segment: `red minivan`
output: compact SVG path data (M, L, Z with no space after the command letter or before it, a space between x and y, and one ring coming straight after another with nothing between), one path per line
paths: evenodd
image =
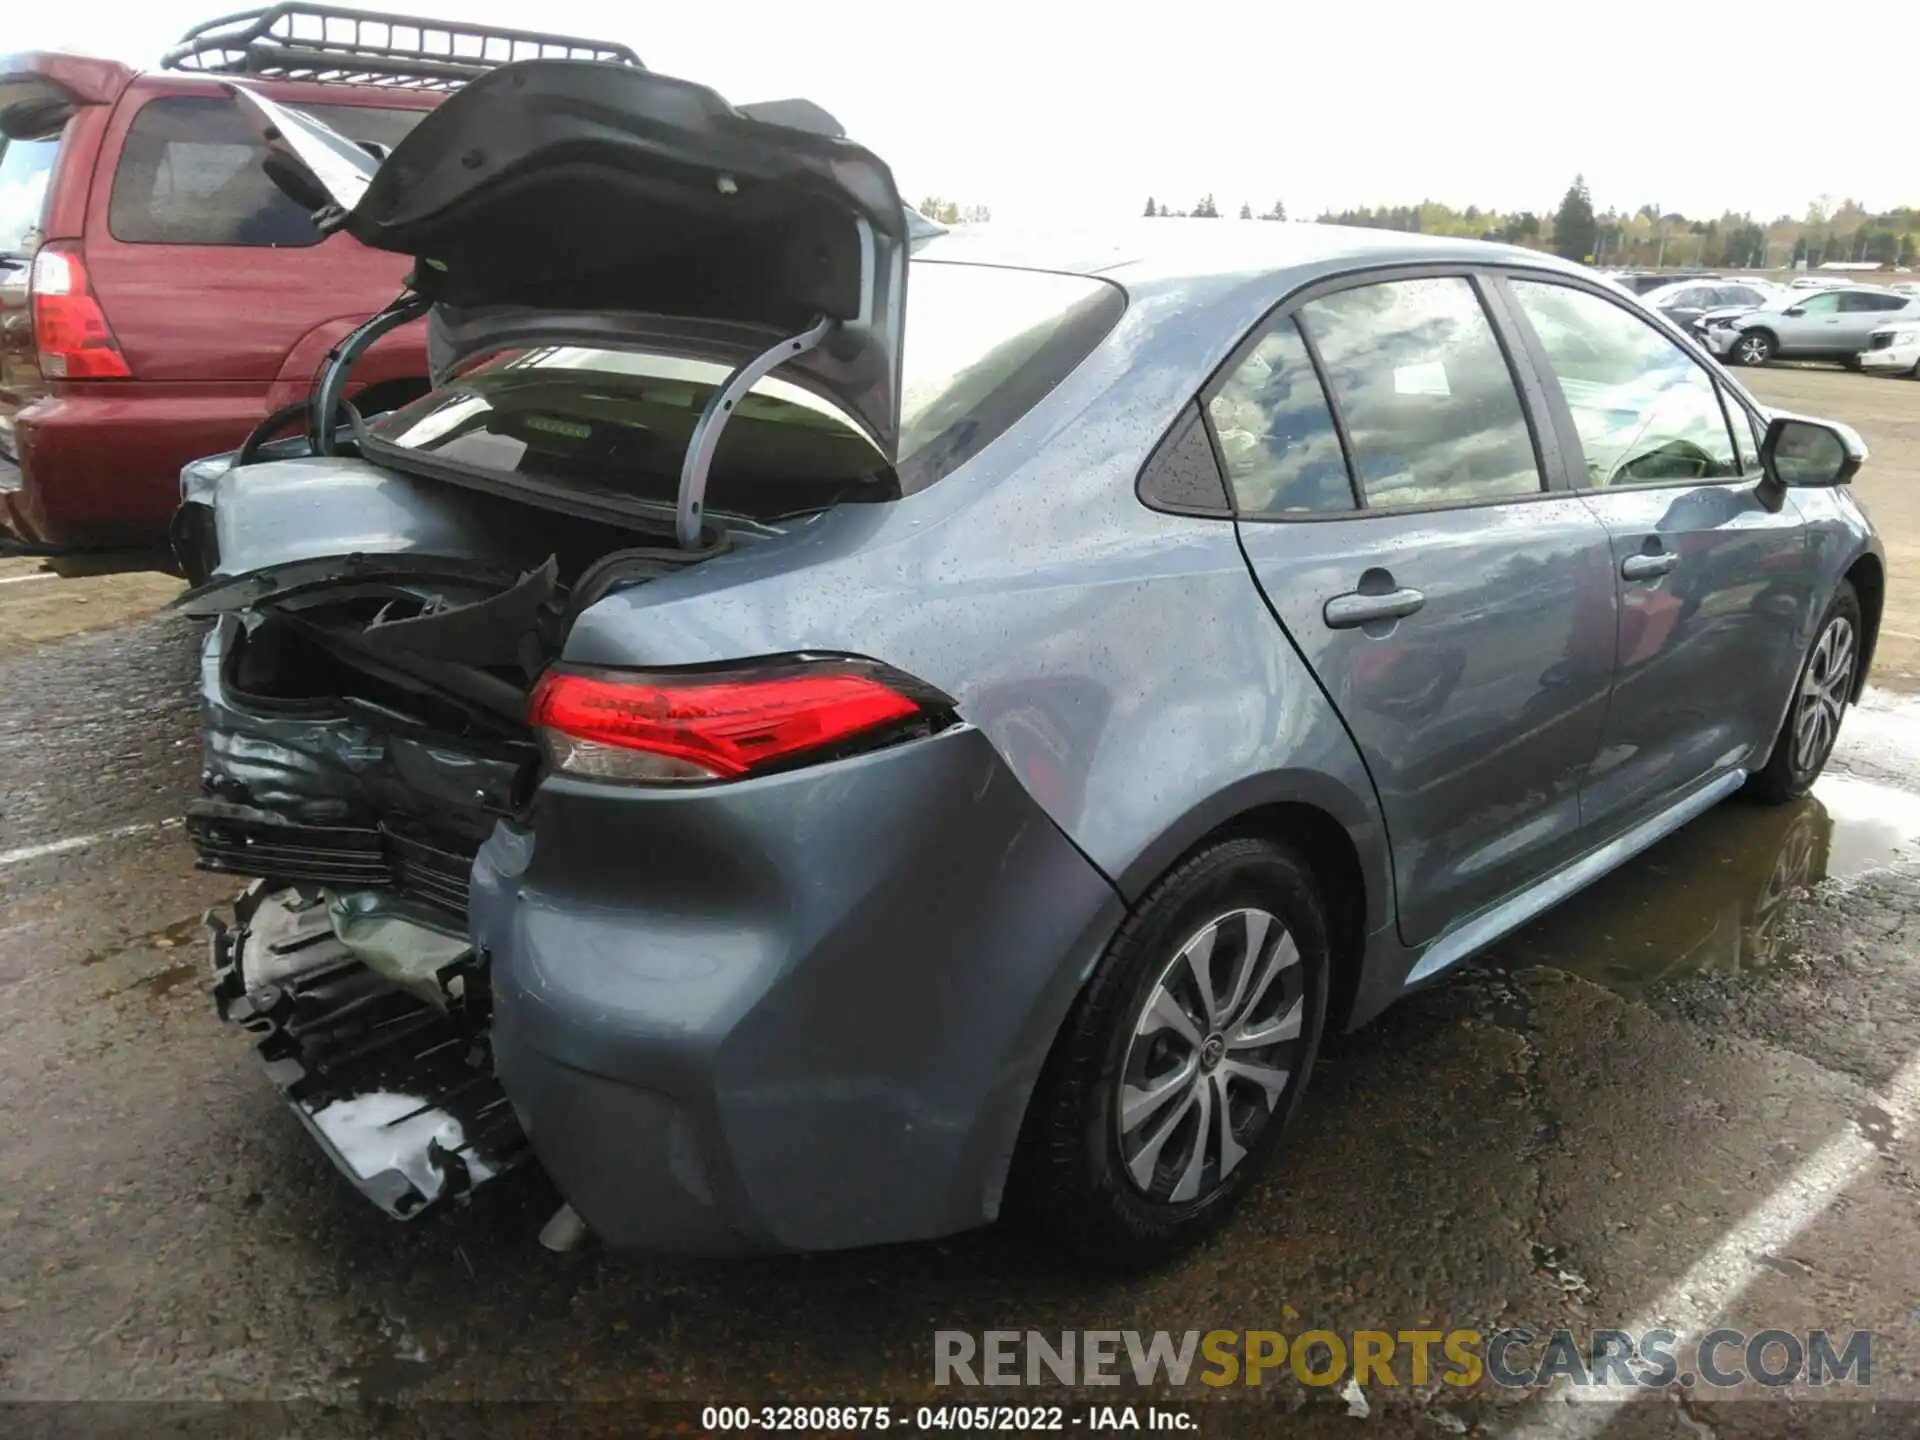
M184 463L233 448L271 411L303 400L325 352L400 291L410 262L319 230L263 169L267 146L237 108L227 77L316 114L334 129L382 154L462 81L505 60L557 55L638 65L631 51L599 42L286 3L197 27L150 73L112 61L44 51L0 57L0 528L33 545L61 548L154 544L165 539ZM355 401L364 412L387 408L426 389L425 331L418 323L385 337L354 369Z

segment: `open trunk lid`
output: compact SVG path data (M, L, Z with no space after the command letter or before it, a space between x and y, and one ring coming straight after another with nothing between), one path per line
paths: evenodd
M885 163L845 137L827 113L802 100L735 108L706 86L624 66L569 60L529 60L493 69L448 99L379 162L322 125L236 84L261 119L280 185L309 204L325 199L321 229L342 229L367 245L412 256L416 293L459 315L458 342L468 354L499 348L501 336L524 331L527 311L591 318L595 331L617 328L622 346L747 368L758 361L840 409L892 463L897 454L907 253L917 234Z

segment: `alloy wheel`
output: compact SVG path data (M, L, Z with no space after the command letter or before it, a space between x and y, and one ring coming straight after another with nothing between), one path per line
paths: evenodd
M1809 772L1823 763L1837 736L1843 709L1850 695L1856 658L1854 628L1849 618L1841 614L1830 619L1821 634L1810 657L1801 684L1794 724L1794 764L1801 773Z
M1736 347L1737 358L1744 365L1755 366L1763 364L1769 357L1770 349L1765 340L1757 336L1750 336L1739 341Z
M1175 1204L1195 1200L1221 1185L1247 1155L1295 1082L1306 994L1300 950L1280 920L1266 910L1250 908L1231 911L1205 924L1177 953L1148 992L1136 1019L1120 1074L1114 1111L1116 1136L1123 1165L1134 1186L1151 1200Z

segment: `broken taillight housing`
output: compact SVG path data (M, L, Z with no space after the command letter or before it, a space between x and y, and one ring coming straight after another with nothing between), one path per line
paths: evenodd
M725 781L854 753L942 727L951 716L952 701L937 691L874 662L859 659L799 657L746 666L682 671L551 670L533 692L529 720L539 733L554 771L577 777L651 784Z
M93 290L78 248L54 242L42 247L34 258L30 275L31 315L41 375L55 379L95 379L128 378L132 372Z

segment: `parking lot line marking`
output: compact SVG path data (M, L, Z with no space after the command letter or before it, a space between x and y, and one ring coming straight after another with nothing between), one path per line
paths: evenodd
M20 575L0 577L0 585L58 578L56 572L43 570Z
M1672 1353L1677 1357L1689 1353L1709 1327L1764 1269L1759 1259L1788 1245L1826 1212L1834 1200L1879 1154L1874 1142L1851 1124L1831 1138L1625 1329L1635 1336L1664 1327L1679 1336ZM1506 1432L1511 1440L1590 1440L1617 1418L1618 1406L1659 1392L1610 1383L1550 1390L1536 1404L1549 1412L1535 1415ZM1913 1055L1896 1073L1883 1095L1870 1097L1890 1118L1896 1134L1904 1132L1920 1115L1920 1054Z
M95 833L0 852L0 869L50 856L75 852L103 842L176 826L181 823L177 818L163 821L134 823Z

